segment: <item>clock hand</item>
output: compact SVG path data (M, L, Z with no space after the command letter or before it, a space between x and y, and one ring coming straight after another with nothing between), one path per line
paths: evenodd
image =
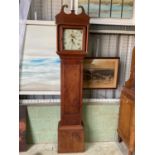
M73 40L72 38L72 43L75 44L74 38Z
M71 44L71 49L73 49L73 44Z
M75 38L75 37L72 33L71 36L74 40Z

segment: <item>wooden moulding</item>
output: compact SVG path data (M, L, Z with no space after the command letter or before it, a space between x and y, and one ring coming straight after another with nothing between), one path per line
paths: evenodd
M84 129L83 124L81 125L70 125L64 126L63 124L63 127L59 121L58 132L58 153L69 153L84 152L85 149L84 144Z

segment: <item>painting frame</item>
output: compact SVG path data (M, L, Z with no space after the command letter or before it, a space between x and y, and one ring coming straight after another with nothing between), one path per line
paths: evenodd
M118 57L87 57L84 59L83 72L83 88L86 89L117 89L119 76L119 72L120 58Z

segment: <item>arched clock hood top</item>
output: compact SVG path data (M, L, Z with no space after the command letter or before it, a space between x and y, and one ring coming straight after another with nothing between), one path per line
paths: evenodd
M67 14L68 13L65 13L64 9L65 7L68 8L68 5L63 5L59 14L57 14L55 18L56 18L56 24L60 25L58 24L67 25L67 24L74 25L85 25L89 24L89 20L90 18L85 12L83 7L81 6L78 7L81 8L82 12L79 14L75 14L75 10L71 10L71 13Z

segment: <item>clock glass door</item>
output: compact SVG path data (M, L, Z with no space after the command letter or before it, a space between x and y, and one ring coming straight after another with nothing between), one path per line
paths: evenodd
M63 49L66 50L73 50L78 51L83 49L83 29L64 29L63 34Z

